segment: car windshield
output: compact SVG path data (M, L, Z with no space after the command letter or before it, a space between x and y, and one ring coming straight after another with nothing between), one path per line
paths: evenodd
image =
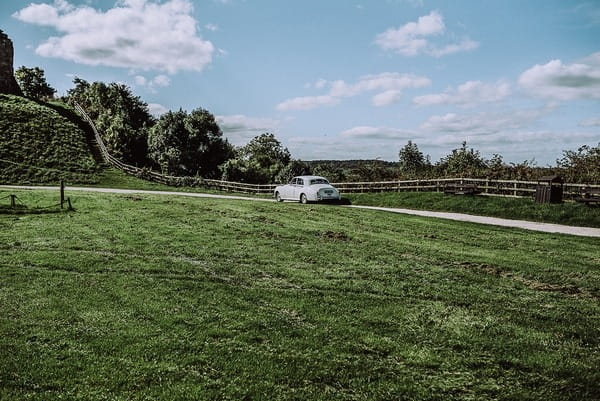
M316 179L311 179L310 181L310 185L323 184L329 184L329 183L326 179L320 178Z

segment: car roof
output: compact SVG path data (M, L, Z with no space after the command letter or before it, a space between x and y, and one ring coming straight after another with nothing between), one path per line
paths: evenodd
M302 176L297 176L293 178L300 178L309 180L314 179L325 179L325 180L327 179L321 176L309 175L304 175Z

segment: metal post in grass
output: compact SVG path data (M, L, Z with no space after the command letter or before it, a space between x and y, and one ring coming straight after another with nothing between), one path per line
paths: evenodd
M12 194L11 193L10 198L11 208L15 208L16 206L16 195Z
M61 180L60 183L60 206L62 210L63 206L65 200L64 193L65 185L64 180Z
M68 210L70 211L74 210L71 203L70 197L67 197Z

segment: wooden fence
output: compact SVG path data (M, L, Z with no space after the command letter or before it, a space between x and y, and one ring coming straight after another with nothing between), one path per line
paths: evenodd
M443 192L446 185L467 184L476 184L482 195L493 196L524 197L532 197L536 192L537 181L494 180L490 179L455 178L445 178L443 179L413 180L370 182L351 182L331 183L342 193L402 192L408 191L415 192ZM275 184L254 184L207 179L200 177L181 177L165 175L145 168L140 168L126 164L111 155L108 151L92 120L79 104L75 104L76 109L92 128L97 142L104 159L113 166L131 175L144 179L171 186L179 186L200 187L222 191L246 193L260 195L272 195L276 186ZM583 187L600 188L600 185L564 183L562 196L566 199L571 199L579 195Z

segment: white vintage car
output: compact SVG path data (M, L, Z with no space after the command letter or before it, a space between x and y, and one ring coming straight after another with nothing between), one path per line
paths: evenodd
M288 184L277 186L274 191L274 197L279 202L286 200L298 201L302 203L325 201L340 201L341 199L339 191L331 185L325 178L318 176L297 176L290 180Z

